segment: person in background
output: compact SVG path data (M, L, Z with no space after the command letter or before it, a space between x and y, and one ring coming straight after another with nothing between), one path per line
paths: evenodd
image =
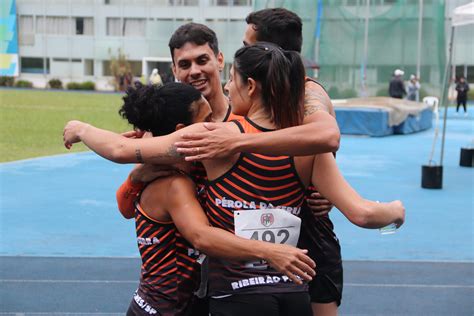
M157 68L154 68L149 78L149 83L153 85L161 85L163 84L162 79L159 73Z
M469 90L469 84L465 81L465 77L461 76L458 81L456 85L455 89L457 92L457 102L456 113L457 115L460 106L462 105L464 110L464 115L467 116L467 98L468 98L467 94Z
M417 98L420 88L421 87L418 78L413 74L411 75L410 76L410 80L407 85L407 99L413 101L418 101L419 99L419 97Z
M401 69L396 69L394 72L392 79L389 84L389 96L393 98L395 98L402 99L407 93L404 86L403 77L404 73Z

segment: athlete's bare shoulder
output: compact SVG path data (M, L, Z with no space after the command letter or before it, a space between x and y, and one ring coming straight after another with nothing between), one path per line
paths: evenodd
M309 116L314 113L321 110L326 112L335 117L333 106L330 99L328 95L322 86L308 79L305 84L305 102L304 100L305 111L304 115L305 117Z

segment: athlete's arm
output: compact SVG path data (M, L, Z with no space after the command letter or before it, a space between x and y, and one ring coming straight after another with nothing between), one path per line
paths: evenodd
M131 179L131 175L129 175L119 188L116 193L116 197L118 208L124 218L129 219L134 217L134 202L138 195L141 191L145 185L145 183L139 182L135 182Z
M334 203L337 208L355 225L366 228L380 228L395 222L398 228L403 224L405 215L405 210L401 201L394 201L387 203L380 203L364 199L349 185L339 171L332 153L316 155L314 159L312 178L312 182L321 194Z
M339 147L340 133L337 123L333 116L334 110L329 97L322 87L313 82L307 82L305 86L305 112L303 125L265 133L244 133L238 134L230 133L222 127L214 123L206 123L207 131L200 133L184 133L181 141L175 144L178 148L178 152L187 156L186 161L202 160L225 157L240 152L251 152L270 155L283 155L300 156L337 151Z
M191 180L180 177L173 180L169 188L167 196L167 204L166 208L171 216L174 223L183 236L197 249L211 256L219 257L231 260L265 260L278 271L285 274L295 282L302 283L295 277L295 273L303 279L309 281L314 274L315 263L306 254L307 251L283 244L274 244L260 241L244 239L222 229L213 227L209 225L207 218L202 209L195 196L195 190Z
M146 183L148 183L158 178L168 176L176 172L176 169L166 165L137 164L124 182L119 188L116 193L116 197L118 209L125 218L129 219L134 217L134 212L135 208L134 203L138 195L144 187Z
M202 123L193 124L171 134L164 136L148 138L132 139L113 132L97 128L89 124L78 121L71 121L66 124L63 133L63 139L65 147L70 149L73 144L81 141L94 152L103 157L109 160L119 163L147 162L155 164L172 164L183 160L183 158L176 150L174 143L180 139L180 135L184 133L200 132L205 130Z

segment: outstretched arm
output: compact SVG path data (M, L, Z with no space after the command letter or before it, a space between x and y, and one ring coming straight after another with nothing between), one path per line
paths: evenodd
M165 136L149 138L134 139L128 138L116 133L95 127L89 124L78 121L69 121L64 129L63 138L65 147L69 149L73 144L81 141L92 150L99 155L109 160L119 163L147 162L157 164L170 164L182 161L182 156L176 150L174 144L180 137L181 133L192 132L200 132L205 130L202 123L197 123Z
M253 240L244 239L222 229L210 226L206 217L200 205L196 199L194 189L189 179L176 178L170 186L168 193L168 204L166 208L169 212L174 222L181 234L199 250L211 256L219 257L231 260L265 260L273 267L280 272L285 274L296 283L302 283L299 279L295 277L295 274L299 276L304 280L310 280L314 273L315 264L306 254L307 251L283 244L276 244Z
M380 203L364 199L350 186L341 174L336 164L332 154L323 154L315 156L314 160L312 176L312 182L321 193L329 200L353 223L358 226L366 228L380 228L395 222L398 228L404 223L405 211L403 204L399 201L394 201L387 203Z
M186 155L186 160L191 161L226 157L241 152L251 152L270 155L289 155L296 156L311 155L328 152L335 152L339 149L340 133L334 115L334 110L329 97L322 87L313 82L307 82L305 88L305 113L303 125L271 132L251 134L232 134L225 129L214 123L206 123L207 131L200 133L184 133L181 141L175 144L179 153Z

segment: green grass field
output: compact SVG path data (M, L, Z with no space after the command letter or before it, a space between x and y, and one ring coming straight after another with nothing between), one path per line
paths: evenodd
M36 157L88 150L83 144L75 144L70 152L62 144L62 134L63 128L67 121L74 119L85 121L99 127L120 132L132 129L127 122L118 115L118 111L122 104L121 95L117 94L85 93L34 90L20 90L0 89L0 162L4 162Z

